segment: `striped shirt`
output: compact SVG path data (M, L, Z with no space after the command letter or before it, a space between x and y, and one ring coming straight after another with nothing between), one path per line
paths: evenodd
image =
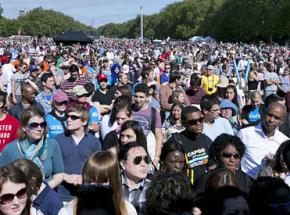
M73 96L72 92L71 92L74 87L78 85L83 85L88 81L85 78L81 77L77 80L78 81L72 82L68 80L66 80L61 84L60 89L67 94L69 98L72 98Z

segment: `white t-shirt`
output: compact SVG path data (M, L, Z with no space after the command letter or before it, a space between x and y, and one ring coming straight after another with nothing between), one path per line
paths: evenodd
M11 93L12 93L12 79L13 75L16 70L14 66L11 64L4 64L2 67L2 79L4 87L4 91L6 91L8 95Z
M109 132L110 132L117 129L118 126L116 122L115 121L113 125L110 125L110 114L107 114L102 117L100 129L101 134L103 141L105 137Z
M127 209L128 215L137 215L137 212L135 208L129 201L125 200L126 207Z

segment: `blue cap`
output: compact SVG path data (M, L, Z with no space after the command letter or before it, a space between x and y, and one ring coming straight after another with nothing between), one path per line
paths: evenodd
M30 72L31 72L39 70L38 69L36 64L32 64L32 66L31 64L29 68Z
M228 108L232 109L233 113L233 116L237 114L238 110L238 108L234 103L227 99L222 99L220 103L220 108L223 109L228 109Z

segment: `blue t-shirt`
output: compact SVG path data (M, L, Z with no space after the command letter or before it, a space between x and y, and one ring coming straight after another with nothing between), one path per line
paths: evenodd
M59 146L57 142L53 139L47 139L47 156L43 163L44 168L45 172L45 181L49 181L51 180L53 175L64 172L63 159L62 161L61 151ZM24 154L20 151L20 149L18 145L18 139L6 145L0 156L0 165L1 167L6 165L20 158L25 158Z
M47 116L46 114L45 120L47 123L48 130L47 137L49 138L53 138L59 134L64 133L64 129L60 121L50 114L48 114ZM65 125L67 124L66 120L65 122L64 121Z
M96 108L92 106L89 111L90 120L89 121L89 125L90 125L94 122L98 124L100 124L100 118L99 113L97 109L98 108Z
M169 81L169 74L163 73L162 75L161 73L160 79L160 83L162 84L170 82Z
M259 107L255 107L257 108L251 110L249 113L248 117L248 121L249 123L253 123L259 120L260 120L260 114Z

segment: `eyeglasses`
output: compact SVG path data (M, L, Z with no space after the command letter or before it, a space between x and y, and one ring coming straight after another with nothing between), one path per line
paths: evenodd
M68 101L65 101L61 102L56 102L55 101L56 105L60 106L69 104L68 103Z
M170 67L166 67L165 69L170 69Z
M7 204L11 203L14 200L15 196L19 199L21 199L25 198L27 193L27 189L25 188L20 189L16 194L10 194L12 193L5 194L0 197L0 204L4 205Z
M81 119L81 116L71 115L66 114L66 118L68 119L71 118L71 120L76 121L74 120Z
M107 81L106 79L102 79L101 81L100 79L100 83L104 82L108 82Z
M235 159L240 159L240 154L238 153L224 153L226 152L222 153L222 157L227 158L235 157L233 158Z
M192 125L197 125L199 123L203 123L204 118L202 117L200 118L187 121L187 124Z
M27 124L27 127L30 129L35 129L40 127L41 129L45 129L47 125L47 121L46 123L45 121L40 123L34 122Z
M145 155L147 156L137 156L133 159L133 163L136 165L139 165L143 159L145 163L148 164L150 163L150 159L149 156Z

